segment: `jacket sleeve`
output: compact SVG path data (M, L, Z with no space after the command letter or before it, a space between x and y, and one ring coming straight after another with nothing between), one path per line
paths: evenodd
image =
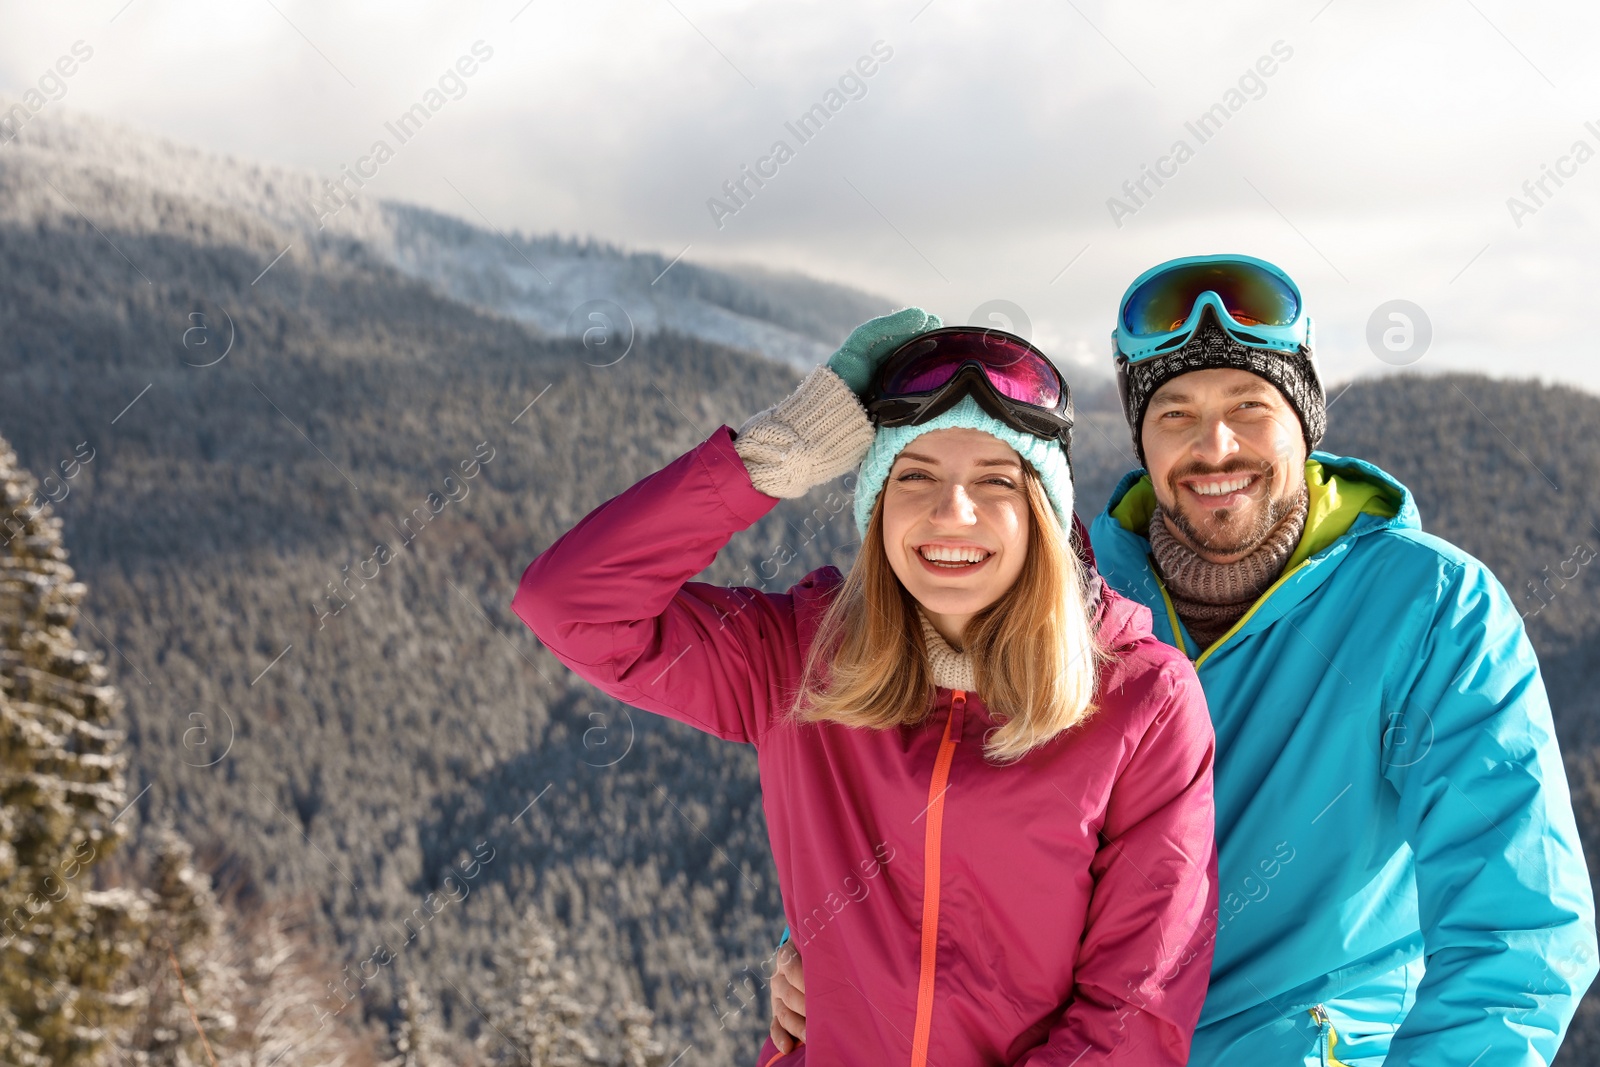
M1188 1062L1191 1041L1208 985L1214 944L1218 895L1212 781L1214 733L1203 693L1191 665L1175 653L1161 676L1170 680L1170 696L1115 784L1102 830L1102 842L1092 866L1095 885L1075 974L1073 998L1044 1043L1017 1060L1018 1067L1181 1067Z
M1390 1067L1443 1067L1447 1064L1544 1065L1551 1061L1581 997L1596 974L1597 954L1593 898L1544 685L1523 625L1502 586L1476 561L1457 565L1441 576L1438 601L1418 649L1416 673L1386 725L1383 738L1384 775L1399 793L1398 815L1415 857L1418 902L1426 969L1412 1008L1396 1034L1385 1062Z
M707 567L735 532L745 529L775 506L778 500L756 490L732 443L732 431L724 425L698 446L598 508L552 544L526 568L512 603L513 609L560 661L601 690L632 706L662 714L727 740L758 743L781 688L790 683L788 667L797 639L792 597L744 587L728 588L687 580Z

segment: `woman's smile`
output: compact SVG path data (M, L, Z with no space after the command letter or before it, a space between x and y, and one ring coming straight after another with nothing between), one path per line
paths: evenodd
M993 551L974 545L939 542L919 546L915 554L928 570L945 575L969 574L978 570L994 556Z

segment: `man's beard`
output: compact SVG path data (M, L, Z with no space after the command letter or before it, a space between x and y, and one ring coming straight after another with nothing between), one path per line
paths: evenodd
M1210 555L1228 557L1245 555L1261 545L1272 531L1294 508L1295 498L1278 498L1274 467L1269 462L1254 463L1238 462L1215 468L1204 464L1194 463L1172 470L1167 479L1169 491L1178 507L1172 510L1163 509L1163 514L1191 545ZM1255 509L1253 519L1249 519L1237 509L1208 510L1213 533L1202 532L1182 508L1183 497L1179 484L1181 478L1234 473L1255 475L1265 483L1265 504Z

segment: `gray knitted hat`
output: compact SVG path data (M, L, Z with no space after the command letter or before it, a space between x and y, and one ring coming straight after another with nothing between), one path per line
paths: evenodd
M1293 354L1247 346L1233 339L1208 315L1197 334L1181 348L1168 354L1126 365L1121 402L1133 436L1133 442L1141 464L1145 463L1141 439L1142 423L1150 399L1161 386L1174 377L1196 370L1226 368L1245 370L1268 380L1280 391L1299 417L1308 453L1317 447L1326 429L1326 397L1309 347Z

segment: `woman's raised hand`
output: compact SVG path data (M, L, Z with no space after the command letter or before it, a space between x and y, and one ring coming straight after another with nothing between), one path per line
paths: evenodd
M903 343L923 333L939 328L943 325L939 317L916 307L909 307L891 314L872 319L856 328L826 363L859 396L863 396L871 384L873 376L884 358Z
M791 395L778 404L751 417L736 432L733 445L750 474L753 487L776 498L794 498L857 467L869 448L875 433L861 400L883 358L904 342L941 325L940 319L917 308L908 308L891 315L875 318L856 328L825 366L815 368Z

